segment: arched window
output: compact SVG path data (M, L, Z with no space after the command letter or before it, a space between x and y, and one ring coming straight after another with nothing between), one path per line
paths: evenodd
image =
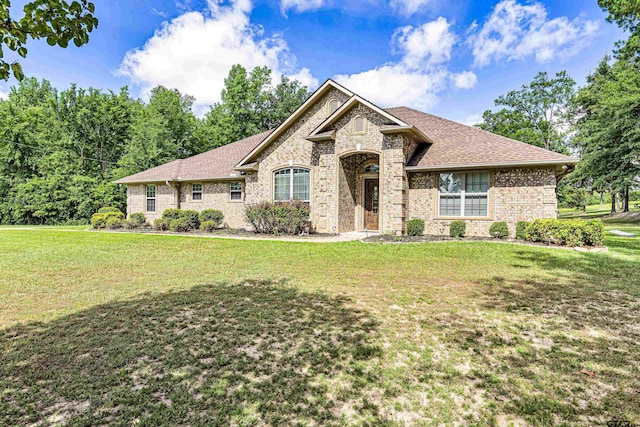
M333 99L329 101L328 106L328 114L330 115L334 112L339 108L339 104L338 100L334 99Z
M379 166L379 164L367 164L363 169L363 173L368 174L378 174L380 169Z
M354 119L354 125L353 123L355 133L364 133L365 131L365 122L363 117L361 116L356 116Z
M306 168L292 168L280 169L274 173L274 201L286 201L293 200L310 201L310 171Z

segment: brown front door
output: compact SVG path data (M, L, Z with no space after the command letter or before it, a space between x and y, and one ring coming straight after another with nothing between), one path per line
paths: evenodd
M364 227L368 230L378 230L379 222L379 179L365 179L364 184L365 191L364 194Z

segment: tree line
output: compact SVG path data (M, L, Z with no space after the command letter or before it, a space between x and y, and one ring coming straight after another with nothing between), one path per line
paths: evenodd
M538 73L530 83L497 98L494 103L501 109L485 111L480 128L565 154L572 154L580 159L575 171L559 184L558 193L560 205L585 209L597 197L602 205L605 200L611 204L611 213L617 212L617 200L626 213L630 208L630 200L640 198L640 98L640 3L635 0L598 0L599 5L608 13L607 21L616 23L629 32L629 39L618 42L613 55L607 55L590 74L584 87L578 88L574 79L564 70L552 76L545 72Z
M60 92L46 80L24 79L10 90L8 99L0 102L0 224L45 224L84 223L101 206L125 207L126 189L111 182L117 179L177 159L191 156L274 127L289 116L310 94L300 82L283 77L274 85L269 68L257 67L250 71L237 64L230 70L219 102L213 105L203 118L197 118L193 112L194 98L178 91L160 86L153 89L147 102L132 97L126 87L117 92L72 86Z

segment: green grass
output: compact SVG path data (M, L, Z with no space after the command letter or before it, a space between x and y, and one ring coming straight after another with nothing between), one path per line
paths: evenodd
M606 237L610 253L592 253L485 242L455 242L395 245L352 243L330 244L232 240L39 229L35 231L0 230L0 425L52 424L87 425L113 424L122 425L354 425L605 425L611 418L640 421L640 238ZM640 234L638 223L606 225ZM593 377L579 372L583 369L596 373Z

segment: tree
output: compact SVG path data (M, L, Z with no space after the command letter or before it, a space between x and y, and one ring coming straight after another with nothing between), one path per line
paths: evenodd
M274 88L272 85L271 70L266 67L256 67L249 73L240 65L233 65L225 82L225 87L221 94L221 102L214 104L201 123L198 133L200 140L208 141L209 148L217 147L276 127L281 123L300 105L309 97L308 89L298 81L282 76L280 82Z
M618 56L627 60L633 59L637 60L640 53L640 3L636 0L597 0L600 7L608 12L607 21L615 23L622 28L630 32L630 37L625 41L618 42Z
M576 82L565 71L557 73L552 79L546 72L541 72L536 75L531 83L499 97L495 101L496 106L502 106L506 107L495 112L490 110L485 111L483 115L483 122L476 126L482 129L561 153L567 153L574 115L572 109L572 101L575 95Z
M185 158L204 151L204 147L195 135L197 120L193 114L192 109L194 98L183 94L176 90L172 90L159 86L152 90L149 103L139 111L131 129L131 137L119 162L120 168L117 174L123 176L138 172L180 158Z
M90 32L98 26L98 20L94 17L95 7L93 3L86 0L79 0L70 2L63 0L34 0L27 3L23 8L24 15L20 18L13 18L10 13L11 0L0 0L0 79L8 80L12 72L18 81L24 78L23 70L19 62L15 61L10 63L3 59L4 55L3 46L17 53L20 57L25 58L28 52L26 45L28 39L38 39L45 38L50 46L58 46L66 48L71 40L78 47L88 43Z
M629 189L637 185L640 174L640 115L640 71L636 63L626 58L620 58L611 65L606 57L588 78L587 84L578 94L577 103L581 111L581 118L578 122L578 133L575 139L582 155L582 159L575 174L582 179L592 179L597 187L610 189L612 193L612 212L615 212L615 192L622 196L624 212L629 210Z

